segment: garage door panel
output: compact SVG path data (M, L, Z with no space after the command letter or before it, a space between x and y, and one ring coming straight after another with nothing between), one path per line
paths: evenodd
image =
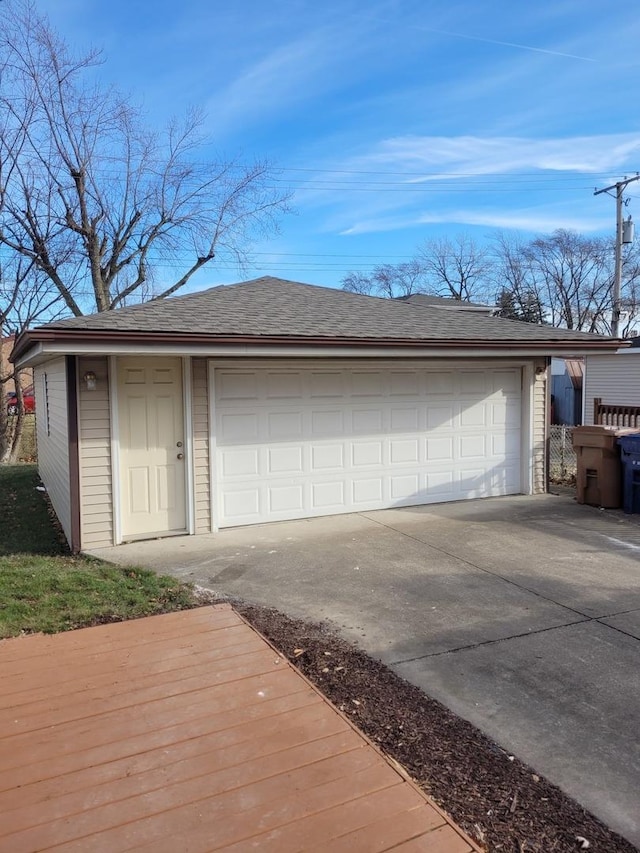
M355 409L352 413L352 434L355 436L367 436L379 434L383 432L383 415L381 409L371 409L361 410Z
M260 505L258 488L252 487L244 489L233 488L223 492L220 504L222 515L231 524L237 523L240 524L251 523L260 520Z
M461 408L459 417L460 427L484 427L487 422L487 406L485 402L481 402L468 404L461 404Z
M359 509L363 509L363 505L368 505L367 508L373 508L379 505L383 498L384 491L381 477L375 477L364 479L354 479L351 484L352 504Z
M233 400L235 401L243 399L256 400L258 397L258 381L255 371L242 372L240 371L219 371L217 377L217 389L220 400Z
M392 431L403 432L414 432L419 429L420 421L420 411L414 406L404 408L393 408L390 412L390 427Z
M251 412L241 413L222 413L219 434L233 439L233 443L239 443L248 442L255 443L259 435L258 420L258 416Z
M261 368L253 371L253 382L245 369L239 371L239 389L233 387L233 370L225 370L224 382L216 375L215 427L216 453L215 471L219 526L225 526L504 494L520 491L520 370L433 371L426 369L357 370ZM259 400L248 398L255 388Z
M344 372L338 370L334 371L312 371L309 378L310 382L309 394L311 398L318 398L337 397L342 398L345 394L345 377Z
M392 465L414 464L419 462L419 442L417 438L415 439L409 439L399 440L395 439L390 442L390 460Z
M267 441L273 441L295 439L302 439L304 433L302 412L298 410L290 410L286 411L275 411L267 413L267 420L266 437Z
M335 480L328 482L317 482L311 484L311 496L312 508L324 510L332 510L336 512L344 511L345 505L345 489L346 483L342 480Z
M345 464L344 459L344 449L342 444L329 444L325 445L316 445L311 447L311 471L317 471L331 469L337 469L342 470Z
M259 471L258 450L254 449L225 449L221 454L221 471L223 477L230 477L246 475L257 475Z
M389 374L389 393L391 397L408 396L417 396L420 392L420 378L417 371L391 371Z
M430 371L426 376L426 381L424 391L425 395L442 395L449 396L457 390L457 385L456 374L452 371Z
M362 441L354 440L351 445L351 461L354 468L366 466L378 466L382 464L383 456L383 443L380 441Z
M314 438L330 438L343 437L345 430L345 414L344 410L335 409L331 410L315 410L311 412L310 434Z
M360 371L354 370L351 374L351 392L353 396L373 396L377 397L385 394L385 378L381 371Z
M432 498L436 497L441 500L449 496L453 497L456 493L456 485L452 471L437 471L425 474L425 490L428 496Z
M453 405L433 404L427 404L426 409L426 427L428 431L432 431L442 427L448 430L452 429L454 425L455 415Z
M432 438L426 438L426 459L433 462L452 462L454 458L454 444L453 437L434 437Z
M517 394L519 397L521 385L521 376L519 371L509 370L498 370L492 370L493 391L502 396L508 396Z
M273 475L286 474L295 474L303 472L303 448L299 446L291 447L271 447L267 448L267 474Z
M266 378L266 398L270 400L279 400L293 398L301 398L303 391L302 377L300 372L288 372L269 371Z
M418 502L420 490L419 474L406 474L404 475L393 475L390 477L391 497L394 502L410 499L414 499Z
M304 506L304 487L300 484L283 484L269 486L267 492L268 508L270 513L285 514L293 514L302 513Z
M485 371L467 371L461 370L458 375L459 387L460 394L474 396L485 395L489 389L488 386L491 382L491 390L493 390L492 383L490 378Z

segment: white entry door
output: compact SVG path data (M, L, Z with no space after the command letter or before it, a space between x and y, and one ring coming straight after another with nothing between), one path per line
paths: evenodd
M184 531L186 527L184 423L182 377L182 365L180 358L122 358L117 361L121 528L122 539Z
M517 368L342 368L329 366L313 368L216 369L215 376L215 470L218 526L227 526L518 493L521 489L521 370Z

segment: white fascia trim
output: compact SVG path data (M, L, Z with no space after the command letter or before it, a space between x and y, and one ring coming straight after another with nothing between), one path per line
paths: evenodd
M221 345L217 346L197 345L141 345L115 344L107 348L102 344L75 344L56 342L43 342L36 345L29 355L20 360L19 366L32 366L49 358L67 354L84 355L151 356L155 357L170 356L187 356L217 358L233 357L278 358L286 357L297 358L402 358L406 359L425 358L476 358L480 357L503 358L544 357L557 356L567 358L598 354L577 346L569 352L551 345L545 350L516 348L512 351L487 347L462 347L458 348L370 346L268 345ZM606 354L615 354L618 350L613 347Z

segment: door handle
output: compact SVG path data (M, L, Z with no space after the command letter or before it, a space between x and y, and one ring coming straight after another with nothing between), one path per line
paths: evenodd
M184 454L182 453L178 453L176 458L180 460L184 458Z

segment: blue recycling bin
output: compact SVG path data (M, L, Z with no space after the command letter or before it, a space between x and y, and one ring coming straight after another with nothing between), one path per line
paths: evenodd
M640 513L640 434L630 434L618 437L618 442L621 452L621 460L623 471L623 509L626 514Z

